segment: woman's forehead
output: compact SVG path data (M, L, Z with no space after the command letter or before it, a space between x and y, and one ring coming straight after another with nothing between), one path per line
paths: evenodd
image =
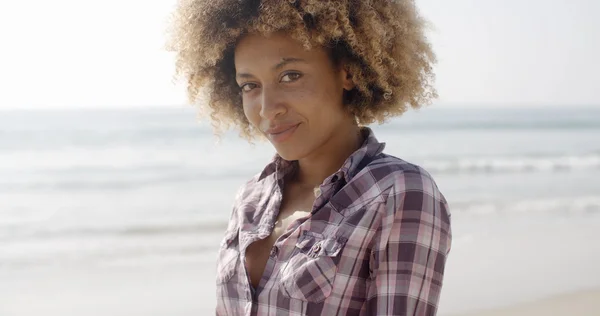
M235 63L254 63L267 60L273 63L308 62L328 56L324 48L315 46L310 49L306 49L300 42L285 34L274 34L270 36L266 36L255 34L249 34L239 40L235 48Z

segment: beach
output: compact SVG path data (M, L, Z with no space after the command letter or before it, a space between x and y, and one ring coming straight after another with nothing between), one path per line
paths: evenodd
M510 307L500 308L493 310L483 310L465 314L457 314L457 316L549 316L575 315L580 316L595 316L600 315L600 290L589 290L579 292L555 296L533 302L525 303Z
M600 243L596 242L600 221L592 222L583 218L578 221L563 220L541 223L536 217L521 219L519 224L513 219L500 219L493 223L472 223L488 232L485 237L467 240L457 240L448 262L440 309L440 315L521 315L573 315L600 315L600 274L596 272L600 263ZM553 314L544 313L549 309L553 310ZM568 309L569 313L557 313Z
M58 268L12 272L11 275L0 274L2 281L0 288L0 315L6 316L19 315L81 315L92 316L109 315L113 316L144 315L203 315L214 314L214 281L211 277L215 273L210 273L197 264L193 266L183 265L164 267L142 267L134 266L83 268Z
M9 281L3 285L3 290L10 286L12 290L0 292L0 315L86 315L90 316L111 315L120 316L137 315L206 315L214 313L214 289L213 282L198 270L189 267L185 269L174 270L148 269L144 271L126 268L95 271L64 271L70 278L58 277L58 274L44 275L37 273L29 273L25 276L18 274L2 281ZM461 313L452 313L442 308L439 315L462 316L560 316L564 315L583 316L598 316L600 309L600 290L589 290L561 294L507 306ZM15 278L19 278L20 282L14 282Z
M246 144L231 132L217 140L206 124L198 123L192 108L121 109L30 111L8 111L0 114L0 316L193 315L214 314L215 298L216 252L226 226L237 189L267 163L274 153L269 144ZM411 113L384 126L372 126L378 138L386 143L386 152L422 166L431 173L448 201L452 215L453 244L447 263L439 311L441 316L494 315L600 315L600 241L600 109L430 109Z
M171 269L148 269L128 268L80 271L62 271L61 275L56 270L49 274L29 272L25 275L15 274L9 277L3 275L3 284L0 299L0 315L86 315L90 316L111 315L119 316L136 315L204 315L214 314L214 285L209 275L189 266L187 268ZM560 316L564 315L583 316L598 316L600 309L600 290L588 290L552 296L512 305L460 313L453 313L443 308L438 315L463 316Z
M25 276L13 275L12 280L19 278L20 282L5 284L4 289L11 285L12 290L0 292L1 315L87 315L91 316L110 315L120 316L136 315L206 315L214 313L213 293L214 288L212 280L206 279L195 269L189 269L164 271L160 270L119 269L101 272L67 272L73 279L44 276L35 273ZM600 290L596 289L563 294L513 305L463 313L450 313L441 311L439 315L462 316L555 316L569 315L578 316L598 316L600 309ZM16 295L20 292L28 295ZM56 287L63 289L57 292ZM29 282L23 281L29 278Z
M457 239L448 263L439 314L443 316L558 315L580 316L600 315L600 276L596 272L600 262L600 244L592 241L600 226L600 222L582 221L568 225L561 221L546 225L525 224L517 228L508 220L480 240ZM122 260L118 262L91 263L83 267L77 264L1 270L0 275L0 315L14 316L45 315L60 316L79 315L97 316L104 315L176 315L189 316L214 312L215 300L214 270L214 255L197 255L193 257L147 262L143 265L134 260ZM511 226L510 238L498 238L497 233Z

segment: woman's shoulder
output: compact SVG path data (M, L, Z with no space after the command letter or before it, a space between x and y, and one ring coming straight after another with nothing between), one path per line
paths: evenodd
M261 177L261 173L257 173L249 179L246 179L240 186L239 184L235 197L235 201L240 202L247 199L258 192L262 191L264 188L264 184Z
M368 164L354 177L353 181L365 184L369 187L375 185L384 197L395 196L409 192L418 192L429 196L445 203L445 199L432 175L424 168L419 165L386 153L382 153L378 155Z
M446 233L450 233L450 223L451 213L446 199L431 174L421 166L388 154L380 153L353 178L354 188L361 188L362 192L354 196L362 196L362 202L352 204L368 206L367 209L378 213L382 223L402 222L428 226L437 225Z
M237 187L229 220L228 225L228 231L233 231L239 227L240 221L241 212L245 211L241 209L244 204L249 204L253 198L255 200L261 198L256 194L262 190L259 186L261 185L259 179L261 174L258 174L247 180Z

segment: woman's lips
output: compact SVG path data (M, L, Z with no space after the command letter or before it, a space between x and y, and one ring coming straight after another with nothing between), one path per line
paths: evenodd
M277 143L280 143L285 141L291 137L297 128L300 124L300 123L292 125L280 126L279 126L267 129L265 132L270 140Z

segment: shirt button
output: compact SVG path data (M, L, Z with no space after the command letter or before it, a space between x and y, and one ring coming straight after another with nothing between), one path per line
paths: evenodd
M275 246L271 249L270 257L273 258L277 257L278 253L278 248L279 247Z
M320 244L316 244L313 248L313 252L316 253L317 253L321 250L321 246Z
M316 187L313 189L314 195L314 196L318 198L321 194L321 190L320 187Z

